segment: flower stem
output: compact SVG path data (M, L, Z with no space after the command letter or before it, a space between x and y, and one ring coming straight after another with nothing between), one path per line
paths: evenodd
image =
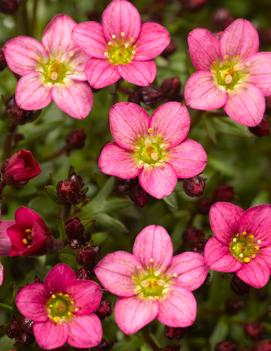
M143 336L146 344L148 344L149 347L154 351L160 351L160 349L158 345L156 343L148 330L144 330L143 332Z
M12 313L13 311L13 310L12 306L2 303L0 303L0 310L3 310L7 312Z

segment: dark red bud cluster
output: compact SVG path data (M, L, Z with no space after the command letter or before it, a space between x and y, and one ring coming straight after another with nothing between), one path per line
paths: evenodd
M217 8L213 14L213 22L216 27L218 31L222 31L231 24L234 20L234 19L231 15L228 9L224 8Z
M102 301L99 307L96 312L101 319L103 319L111 315L112 313L112 306L110 301L108 300L102 300Z
M81 149L85 146L86 134L83 128L78 128L69 133L67 137L66 138L66 147L68 152L69 152L76 149Z
M34 340L33 331L33 322L30 320L21 316L20 315L19 319L13 318L9 324L6 329L6 333L9 338L14 339L16 340L16 344L24 346L28 346L32 344Z
M216 351L237 351L238 349L237 345L234 343L230 341L224 341L220 342L220 343L216 345L215 350Z
M89 270L91 270L95 265L97 261L100 250L99 246L93 246L89 244L85 246L78 251L76 256L77 262L85 268Z
M138 179L131 179L133 180L125 181L120 180L117 185L116 188L116 193L119 195L125 195L129 196L131 200L135 203L135 205L139 207L143 207L150 201L151 197L151 196L142 189L139 183Z
M237 314L239 312L243 309L244 305L245 305L243 300L242 300L238 298L235 297L228 299L225 304L225 310L228 314L233 315Z
M66 204L75 205L73 204L78 204L82 202L86 199L86 194L87 190L88 189L84 188L84 184L82 178L78 175L76 173L72 173L67 179L60 181L57 185L57 193L58 199L61 203Z
M165 330L165 336L169 339L177 339L182 337L185 336L185 335L190 328L189 327L185 328L177 328L167 327L166 325Z
M253 323L250 323L246 324L245 329L246 332L251 338L256 340L259 339L263 332L263 327L261 323L251 322Z
M191 11L199 11L207 2L207 0L179 0L181 4L184 8L185 9Z
M6 114L8 117L11 125L14 126L21 125L34 121L40 115L41 111L42 110L34 111L27 111L20 108L17 104L14 95L12 95L7 102L6 107Z
M183 183L183 187L186 194L191 197L198 197L202 195L204 191L205 187L205 178L201 176L196 176L192 178L185 179Z
M205 235L203 231L197 228L193 227L186 229L183 234L183 242L185 247L189 249L192 249L196 251L202 252L204 249L204 248L206 241L204 237L205 237Z
M19 8L20 0L0 0L0 12L7 14L15 14Z

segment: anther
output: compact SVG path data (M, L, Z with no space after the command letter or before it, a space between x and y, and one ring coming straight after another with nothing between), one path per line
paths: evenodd
M114 34L112 34L112 39L116 39L116 35Z
M225 83L228 84L232 83L233 77L231 75L227 75L225 78Z
M252 260L248 257L244 257L243 262L248 263Z
M149 262L152 263L154 262L154 258L150 258Z
M125 36L125 33L123 32L120 33L122 38L123 37Z
M58 77L58 73L56 72L52 72L50 78L55 81L55 79L56 81Z

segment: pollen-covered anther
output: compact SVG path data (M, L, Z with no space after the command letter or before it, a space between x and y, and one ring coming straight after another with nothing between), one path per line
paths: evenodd
M136 143L134 151L134 158L137 164L142 165L146 167L153 167L160 166L168 160L168 154L167 147L162 137L153 134L153 129L149 127L147 136L140 137Z
M130 63L133 59L136 52L136 47L133 43L133 39L131 38L127 38L125 33L121 32L118 38L116 34L112 34L112 40L110 40L107 44L107 49L104 54L108 59L111 64L116 65L125 65Z
M52 72L50 77L52 77L50 78L54 81L56 81L58 77L58 73L56 72Z
M61 293L52 294L50 298L47 303L47 307L48 315L49 318L56 323L62 323L67 321L71 319L75 311L79 309L75 308L74 307L74 302L70 295L69 294L65 294L60 292Z
M225 77L225 82L226 84L230 84L231 83L233 79L232 74L231 76L230 74Z
M233 256L238 260L243 263L248 263L257 256L258 253L260 249L260 247L258 241L260 240L255 240L255 236L253 234L249 234L245 231L244 230L241 234L237 233L232 239L230 245L230 250Z

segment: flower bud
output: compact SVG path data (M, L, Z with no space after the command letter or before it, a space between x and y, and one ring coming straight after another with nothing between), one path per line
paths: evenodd
M216 190L215 191L214 196L214 200L216 201L220 201L231 202L234 198L234 188L231 186L227 184L223 184L223 185L218 186Z
M163 97L169 100L180 100L181 98L180 92L181 86L180 81L178 77L173 77L168 79L167 79L162 82L160 89L163 94Z
M204 236L205 236L203 231L197 228L193 227L186 229L183 234L183 239L184 245L186 248L193 249L197 251L203 251L206 241L204 240Z
M133 180L132 179L129 183L129 196L134 203L139 207L143 207L148 203L151 198L149 194L144 191L141 187L137 179Z
M207 215L209 213L210 209L213 204L213 200L212 199L204 198L202 199L200 199L198 205L198 211L200 214Z
M257 344L255 348L255 351L271 351L271 340L265 340L265 341L258 343Z
M73 217L66 221L65 226L65 230L68 238L71 239L77 239L81 240L83 237L84 231L84 227L79 218L77 217Z
M264 116L261 122L257 126L249 128L250 132L259 137L269 136L270 134L270 118L268 115L264 115Z
M86 197L86 189L83 189L84 185L82 178L78 175L74 173L67 179L63 180L58 183L57 188L57 193L58 199L61 203L66 204L76 204L80 203L84 201Z
M167 58L172 55L172 54L176 52L177 48L176 44L174 43L175 42L171 40L171 41L166 49L162 52L161 56L165 57L166 58Z
M92 272L89 270L83 267L81 267L77 272L77 278L79 279L88 280L86 279L91 279L92 276Z
M18 337L20 335L21 329L20 325L16 319L14 317L9 324L6 329L6 333L8 337L12 339Z
M0 71L2 71L7 67L7 63L5 58L3 49L0 49Z
M81 149L84 147L86 138L86 134L83 128L79 128L72 131L66 138L66 144L67 150L68 152L75 149Z
M33 333L33 326L34 322L31 320L25 317L21 316L19 320L20 327L26 332L29 333Z
M16 340L18 343L24 345L22 346L27 346L31 345L34 341L34 335L26 332L22 332Z
M231 287L232 289L236 294L240 296L245 295L249 292L250 288L250 286L248 285L240 279L235 275L234 275L231 281Z
M111 315L112 313L112 306L110 301L106 300L102 300L102 301L99 307L96 312L101 319L103 319Z
M160 102L163 96L163 94L161 90L157 88L152 86L147 86L149 87L144 87L140 89L141 94L141 98L143 102L147 105L154 105Z
M13 126L22 125L33 121L40 115L41 111L42 110L32 111L27 111L20 108L17 104L14 95L12 95L9 99L6 106L6 113L9 118L10 121Z
M225 308L226 312L231 315L234 315L240 311L244 306L244 301L240 299L236 298L231 298L226 301Z
M263 332L263 326L259 323L249 323L245 326L245 330L248 335L253 339L259 339Z
M201 9L207 2L207 0L180 0L181 3L184 8L191 11L197 11Z
M140 104L142 99L141 93L140 89L135 89L135 90L129 93L128 96L128 102L132 102L138 104Z
M96 264L97 258L98 255L100 250L99 246L94 246L88 245L84 247L77 253L76 257L77 261L77 262L86 268L90 269L91 268Z
M219 8L214 12L213 17L213 22L215 26L216 26L218 30L222 30L222 31L232 23L234 19L230 14L227 8Z
M20 0L0 0L0 12L7 14L15 14L17 12L20 2Z
M192 178L185 179L183 183L183 187L186 194L191 197L198 197L202 195L204 191L205 185L205 179L201 176L196 176Z
M190 328L189 327L185 328L179 328L167 327L166 325L165 330L165 336L169 339L179 338L183 337Z
M110 342L104 339L103 339L101 343L97 346L96 346L95 350L98 350L107 351L111 350L113 346L113 342Z
M220 342L220 343L216 345L215 350L216 351L237 351L238 349L236 344L230 341L224 341Z

